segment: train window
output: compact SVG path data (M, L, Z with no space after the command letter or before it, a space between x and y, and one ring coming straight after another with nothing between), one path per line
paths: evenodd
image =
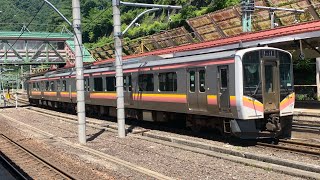
M123 87L124 91L127 91L127 77L125 75L123 78Z
M73 91L77 91L76 88L76 78L72 78L74 79L71 79L71 82L69 86L72 92ZM69 91L70 91L70 90L69 89Z
M38 81L36 84L36 90L39 91L40 91L40 85Z
M190 84L190 88L189 86L190 92L195 92L195 71L191 71L189 72Z
M41 90L45 91L45 82L43 80L40 85L42 86L40 86Z
M46 81L46 83L45 90L48 91L49 91L50 87L50 85L49 81Z
M132 78L130 74L128 77L128 90L129 92L132 91Z
M170 72L168 73L159 73L159 90L162 91L173 91L173 92L177 91L177 76L176 72Z
M89 78L85 78L84 81L84 90L86 91L90 91L90 87Z
M116 89L115 83L116 81L115 77L106 77L106 87L107 85L106 90L109 91L115 91Z
M280 62L280 67L279 65L280 73L280 81L281 89L290 90L294 89L293 88L292 83L292 73L291 62L291 58L289 54L283 52L279 52Z
M50 84L50 91L55 91L54 81L51 81Z
M91 87L90 89L90 80L91 79L87 78L87 91L90 91Z
M274 72L273 73L274 66L272 65L265 65L265 91L268 93L274 92L273 74Z
M261 94L261 90L260 89L261 85L260 74L260 59L259 52L257 51L252 51L254 52L249 52L244 55L242 59L243 65L243 80L244 94L247 95L257 94Z
M62 90L60 90L65 92L67 90L66 85L66 80L63 80L62 83Z
M34 82L32 85L33 86L33 90L36 90L36 86Z
M139 75L139 79L138 83L139 81L138 85L139 83L139 91L154 91L154 79L153 74L141 74L143 75Z
M205 92L205 76L206 78L205 74L205 70L199 70L199 88L200 92Z
M60 80L57 80L57 91L60 91L61 89L61 87Z
M94 87L93 91L103 91L103 82L102 77L97 77L99 78L94 78Z
M220 73L221 79L221 88L228 88L228 74L227 69L221 69L221 75Z

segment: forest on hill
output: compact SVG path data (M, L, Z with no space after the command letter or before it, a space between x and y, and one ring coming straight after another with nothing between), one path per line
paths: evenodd
M125 36L125 38L133 39L153 34L162 31L186 25L186 19L202 15L231 6L239 4L240 0L122 0L126 2L133 2L153 4L182 5L182 10L169 10L169 18L167 10L159 11L145 15L138 21L139 25L131 28ZM23 25L27 25L31 22L27 29L33 32L45 31L48 32L60 32L64 26L71 30L61 17L56 13L42 0L1 0L0 13L0 22L1 26L0 31L20 31ZM113 41L113 25L111 0L80 0L81 4L82 21L83 41L87 48L101 47ZM314 59L307 59L303 61L295 59L294 70L296 75L295 82L298 84L314 84L315 80L315 76L305 76L305 71L314 74L315 68ZM141 8L121 6L122 31L124 30L133 19L146 9ZM72 22L72 0L48 0L61 12ZM304 78L296 78L300 76Z
M130 29L126 35L126 37L131 39L156 33L165 30L185 25L185 20L189 18L201 15L231 6L239 3L239 0L123 0L127 2L135 2L153 4L180 5L184 7L180 10L171 10L168 12L167 10L163 10L148 14L144 16L138 21L139 25ZM63 26L68 27L58 14L53 11L47 4L43 4L43 0L1 0L0 15L1 31L20 31L23 25L32 22L27 28L31 31L37 31L58 32L62 30ZM110 42L113 40L112 34L113 30L112 9L111 0L81 0L82 23L83 35L83 41L88 48L93 47L100 46ZM142 8L121 6L121 16L122 28L125 29L130 22L139 14L145 10ZM72 4L70 0L49 0L54 5L71 21L72 19Z

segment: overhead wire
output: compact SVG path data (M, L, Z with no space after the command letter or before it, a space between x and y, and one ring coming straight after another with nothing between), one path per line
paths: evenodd
M23 28L20 35L18 37L12 45L8 45L11 47L6 50L6 51L0 58L1 59L11 50L12 50L14 46L22 36L25 32L27 28L31 25L33 21L42 9L45 4L45 2L44 1L36 13L32 18L30 22L26 25L26 28ZM108 10L108 7L101 12L93 18L93 20L88 23L84 23L87 24L82 28L80 29L84 29L97 20L98 18L99 17ZM79 40L78 38L75 34L73 27L72 28L72 32L73 34L76 38L79 44ZM47 39L53 32L51 32L43 39ZM81 45L81 53L83 57L83 48ZM3 24L2 22L1 24ZM58 26L57 24L56 26Z
M11 47L6 50L6 51L0 58L1 59L5 56L6 56L9 51L13 49L13 47L21 37L24 33L28 27L36 17L38 14L42 9L45 3L44 1L38 10L32 18L30 22L27 24L26 28L23 28L20 34L13 44L12 45L8 45Z
M107 8L109 7L106 8L96 16L93 18L93 20L88 23L86 23L86 25L80 29L84 29L89 25L96 21L98 18L100 16L109 9ZM71 26L72 30L72 34L76 37L76 39L78 42L79 44L79 40L78 38L75 34L74 28L75 27ZM82 57L84 57L83 50L83 46L80 46L81 52ZM54 32L52 32L48 34L44 39L46 39Z

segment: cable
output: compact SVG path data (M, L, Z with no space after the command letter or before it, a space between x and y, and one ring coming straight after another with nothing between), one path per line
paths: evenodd
M13 47L21 37L24 33L26 31L24 30L28 28L28 27L36 17L43 7L45 3L44 1L36 13L32 18L30 22L27 24L26 28L24 28L19 36L11 46L9 44L10 48L4 53L4 55L0 57L1 60L4 56L6 56L7 53L12 49L13 49Z
M82 29L84 29L89 25L97 20L97 18L103 14L103 13L107 11L109 7L106 7L103 11L93 18L93 21L91 21L88 23L86 23L86 27L85 25Z
M109 7L106 7L103 11L93 18L93 21L92 21L88 23L82 28L80 29L84 29L89 25L94 22L95 22L95 20L105 12L107 11ZM77 41L78 41L78 45L79 44L79 40L75 33L74 28L73 26L72 29L73 27L72 31L74 35L75 36ZM83 42L81 47L80 45L81 56L84 57L83 50Z
M0 57L1 60L9 51L13 49L13 47L21 37L24 34L25 30L24 28L19 36L11 46L7 50L2 57ZM92 23L96 21L98 17L102 15L102 14L108 10L108 7L100 13L92 19L94 20L92 21L91 21L85 25L82 29L84 29ZM45 2L43 2L43 3L37 12L33 17L31 21L30 21L26 27L27 29L32 23L32 22L41 10L45 4ZM72 28L72 32L78 42L79 45L79 40L77 36L75 34L73 27ZM80 49L82 57L84 56L83 51L83 46L80 46ZM46 39L54 32L52 32L48 34L44 39ZM58 26L57 24L56 26Z

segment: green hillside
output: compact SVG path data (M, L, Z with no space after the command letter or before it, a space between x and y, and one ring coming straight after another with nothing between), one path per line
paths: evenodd
M125 37L130 38L130 39L152 34L158 32L183 25L185 24L186 19L224 8L239 3L239 0L220 0L218 1L206 0L124 0L127 2L135 2L152 4L182 5L183 9L178 11L176 10L169 10L169 18L167 10L160 11L146 15L138 22L140 25L129 30ZM27 28L31 31L45 31L52 32L61 31L63 25L67 26L67 24L51 9L46 5L44 5L39 13L37 13L44 1L40 0L32 0L28 1L16 0L1 0L0 15L1 31L20 31L23 24L28 24L32 19L32 24ZM111 0L81 0L81 4L83 31L83 41L87 47L93 47L100 46L112 41L112 33L113 29ZM146 9L141 8L130 7L121 7L122 17L122 28L125 29L128 24L140 13ZM72 19L72 4L70 0L49 0L71 21Z

